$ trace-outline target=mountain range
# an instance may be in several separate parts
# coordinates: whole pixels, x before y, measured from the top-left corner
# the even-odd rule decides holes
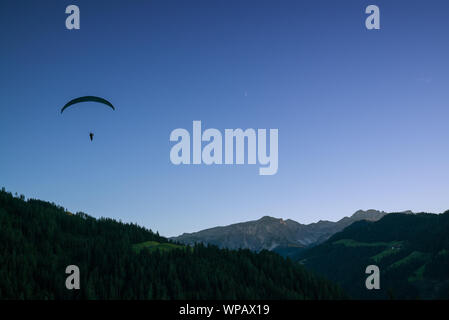
[[[179,236],[171,238],[171,240],[190,245],[197,243],[213,244],[221,248],[236,249],[243,248],[255,251],[260,251],[264,249],[278,252],[285,256],[288,256],[308,246],[320,244],[353,223],[360,220],[377,221],[386,215],[386,212],[371,209],[366,211],[360,210],[349,217],[345,217],[336,222],[321,220],[315,223],[307,224],[302,224],[290,219],[284,220],[284,219],[265,216],[258,220],[239,223],[207,229],[198,232],[190,233],[185,233]],[[404,213],[411,213],[409,210]]]
[[[352,298],[363,299],[449,299],[449,210],[441,214],[420,213],[414,214],[391,213],[376,222],[368,221],[359,221],[352,224],[323,243],[306,249],[299,253],[294,260],[298,261],[308,269],[340,285]],[[376,290],[367,290],[365,283],[367,277],[366,269],[370,264],[379,267],[380,277],[380,288]]]
[[[360,299],[449,299],[449,210],[442,214],[402,212],[398,213],[389,213],[375,210],[359,211],[336,222],[322,221],[306,225],[290,220],[266,217],[257,220],[204,230],[196,233],[184,234],[173,239],[193,246],[196,242],[213,244],[223,248],[234,249],[245,248],[257,251],[268,249],[299,263],[315,274],[323,277],[339,285],[351,298]],[[380,269],[380,290],[367,290],[365,283],[367,277],[366,268],[372,264]]]
[[[73,214],[62,207],[44,201],[15,196],[4,190],[0,190],[0,300],[144,300],[148,299],[165,300],[236,300],[341,299],[347,296],[338,286],[309,272],[300,264],[283,258],[274,252],[263,251],[258,253],[248,250],[232,251],[204,245],[188,246],[176,244],[144,227],[107,218],[97,219],[81,212]],[[73,283],[79,282],[79,290],[67,290],[69,276],[66,272],[68,266],[75,266],[78,271],[78,280],[73,279]]]
[[[343,299],[347,298],[364,299],[449,299],[449,210],[441,214],[419,213],[387,213],[374,210],[361,211],[335,222],[325,221],[304,225],[291,220],[285,220],[269,217],[225,227],[212,228],[198,233],[203,237],[189,238],[198,244],[189,246],[172,241],[136,224],[127,224],[106,218],[96,219],[82,212],[72,214],[62,207],[44,201],[17,197],[1,189],[0,199],[0,299],[195,299]],[[66,290],[66,266],[75,264],[81,271],[81,290]],[[367,266],[377,265],[379,271],[380,289],[367,290]],[[222,247],[247,248],[242,250],[221,249],[216,246],[206,246],[193,239],[204,239],[204,233]],[[286,259],[266,248],[291,258]]]

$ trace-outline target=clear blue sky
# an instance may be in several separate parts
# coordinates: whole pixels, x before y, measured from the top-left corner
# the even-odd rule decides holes
[[[448,1],[349,1],[256,1],[250,0],[166,1],[39,1],[1,0],[0,10],[0,186],[27,196],[55,202],[74,212],[83,211],[96,217],[105,216],[138,223],[168,236],[272,215],[308,223],[322,219],[336,220],[357,210],[373,208],[388,211],[406,210],[440,212],[448,209],[449,179],[449,78]],[[279,170],[275,176],[259,176],[258,165],[232,166],[174,166],[169,162],[170,132],[179,127],[191,130],[192,120],[201,120],[206,128],[279,128]],[[58,111],[68,100],[83,95],[98,95],[111,101],[117,108],[116,112],[88,103],[62,115]],[[365,6],[376,3],[381,9],[381,31],[367,31],[364,25]],[[81,11],[81,30],[65,29],[65,6],[77,4]],[[87,136],[91,129],[96,133],[93,143]]]

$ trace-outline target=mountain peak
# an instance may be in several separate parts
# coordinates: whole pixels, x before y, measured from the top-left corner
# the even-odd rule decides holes
[[[367,210],[359,210],[354,213],[350,218],[355,219],[377,220],[378,220],[386,214],[386,212],[373,209],[369,209]]]
[[[356,220],[363,220],[376,221],[380,219],[385,215],[388,213],[386,212],[373,209],[363,210],[359,209],[361,210],[356,211],[349,219]],[[410,210],[404,210],[406,211],[401,211],[397,213],[410,214],[415,214]]]
[[[261,221],[268,221],[279,220],[279,219],[274,217],[268,216],[264,216],[258,220]]]
[[[384,211],[380,211],[375,209],[362,210],[364,209],[360,209],[356,211],[353,215],[361,214],[365,214],[376,213],[382,212]]]
[[[271,223],[280,223],[285,225],[288,222],[282,218],[277,218],[269,216],[264,216],[258,220],[258,222]]]
[[[302,247],[323,242],[335,233],[340,231],[354,222],[361,220],[376,221],[382,218],[386,213],[378,210],[371,209],[369,210],[359,210],[350,217],[346,217],[336,222],[326,221],[321,221],[305,225],[290,219],[286,219],[278,218],[266,215],[257,220],[243,222],[222,227],[217,227],[203,230],[198,232],[186,234],[171,239],[188,244],[192,244],[197,242],[208,243],[231,249],[246,248],[256,251],[264,249],[272,250],[278,247]]]

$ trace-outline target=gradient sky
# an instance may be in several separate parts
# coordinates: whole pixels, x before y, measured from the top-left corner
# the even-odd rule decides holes
[[[448,1],[313,0],[301,1],[207,0],[109,1],[37,1],[1,0],[0,9],[0,185],[11,191],[60,204],[72,212],[83,211],[96,217],[104,216],[138,223],[167,236],[259,218],[265,215],[288,218],[304,223],[322,220],[337,220],[359,209],[402,210],[441,212],[449,208],[449,98],[449,78]],[[201,120],[204,128],[279,128],[279,170],[275,176],[259,176],[258,165],[232,166],[175,166],[169,161],[170,131],[179,127],[191,130],[193,120]],[[106,98],[118,108],[115,112],[89,102],[60,115],[59,110],[68,100],[83,95],[96,95]],[[376,3],[381,9],[381,31],[368,31],[365,27],[365,7]],[[67,30],[65,8],[71,4],[79,5],[81,13],[81,30]],[[94,142],[89,142],[89,130],[95,133]]]

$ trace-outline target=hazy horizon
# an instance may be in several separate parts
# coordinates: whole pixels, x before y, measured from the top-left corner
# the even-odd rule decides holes
[[[350,217],[361,210],[365,212],[373,210],[375,211],[388,213],[401,213],[405,212],[410,211],[414,214],[420,213],[437,214],[441,214],[448,210],[444,210],[441,212],[435,212],[423,211],[417,212],[410,210],[392,211],[388,211],[372,208],[367,209],[359,209],[349,214],[347,214],[333,220],[319,219],[314,221],[306,222],[299,221],[291,218],[273,215],[263,215],[258,218],[254,219],[238,221],[230,222],[226,224],[222,225],[215,225],[196,230],[188,231],[183,231],[182,233],[171,235],[167,235],[162,233],[158,230],[151,227],[152,226],[140,225],[155,232],[159,232],[160,235],[169,238],[178,236],[184,233],[194,233],[200,231],[217,227],[225,227],[231,225],[253,221],[257,221],[265,217],[276,218],[274,219],[291,220],[306,225],[315,223],[321,221],[325,221],[336,222],[346,217]],[[72,213],[82,212],[90,215],[97,218],[111,218],[106,216],[98,216],[92,213],[85,212],[81,210],[76,210],[72,211],[65,208],[68,211]],[[116,218],[125,223],[137,223],[134,221],[128,220],[124,220],[120,218]],[[13,194],[17,193],[17,197],[22,195],[20,193],[11,191],[4,187],[6,192],[10,192]],[[35,199],[37,200],[48,201],[46,202],[55,203],[49,200],[43,199]],[[24,195],[26,200],[31,199]],[[55,205],[59,205],[56,202]],[[0,187],[3,188],[3,186]]]

